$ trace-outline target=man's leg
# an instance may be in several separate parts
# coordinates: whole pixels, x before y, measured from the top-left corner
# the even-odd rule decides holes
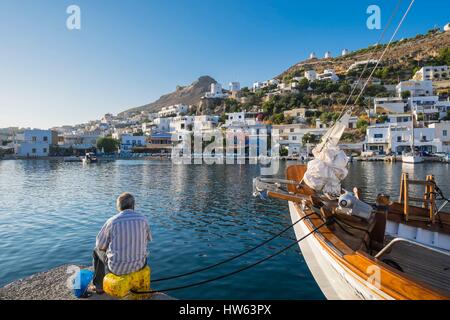
[[[107,264],[107,259],[106,252],[104,251],[98,250],[96,247],[93,252],[94,275],[93,282],[93,283],[98,291],[102,292],[103,290],[103,280],[105,275],[109,272]]]

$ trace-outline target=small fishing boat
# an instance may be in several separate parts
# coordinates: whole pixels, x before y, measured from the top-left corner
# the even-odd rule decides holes
[[[398,201],[392,202],[389,195],[381,194],[375,197],[377,203],[371,204],[363,201],[357,188],[350,192],[343,189],[340,183],[346,176],[347,157],[337,146],[350,115],[346,113],[324,136],[322,142],[313,151],[315,158],[307,165],[297,164],[287,167],[285,179],[265,178],[254,178],[254,195],[259,195],[263,198],[271,197],[288,201],[290,215],[301,252],[314,278],[324,294],[329,299],[398,299],[403,300],[450,299],[450,214],[442,211],[449,202],[438,187],[433,175],[428,176],[422,181],[410,179],[407,173],[401,175],[400,197]],[[422,186],[425,192],[419,196],[413,197],[411,185]]]
[[[406,153],[402,155],[402,162],[405,163],[414,164],[419,163],[423,163],[424,161],[423,157],[419,154],[415,152],[416,153],[413,153],[409,152],[411,153]]]
[[[82,158],[83,164],[97,163],[98,161],[98,159],[94,153],[86,153],[86,155]]]

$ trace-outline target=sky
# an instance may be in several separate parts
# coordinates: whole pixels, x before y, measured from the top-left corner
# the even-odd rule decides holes
[[[347,0],[343,1],[263,0],[232,0],[222,1],[200,0],[39,0],[0,0],[0,128],[11,126],[45,128],[62,125],[72,125],[100,118],[105,113],[116,113],[154,101],[162,95],[173,91],[177,85],[186,85],[203,75],[210,75],[225,86],[231,81],[240,81],[242,86],[273,78],[292,65],[306,58],[313,50],[320,57],[328,50],[337,55],[345,48],[352,50],[375,44],[383,30],[369,30],[366,25],[368,6],[374,4],[380,6],[382,28],[398,2],[401,1],[401,9],[394,20],[397,24],[411,0]],[[450,1],[432,0],[417,0],[396,39],[423,34],[435,26],[441,27],[450,21]],[[66,10],[69,5],[78,5],[81,11],[81,30],[69,30],[66,26],[67,15]],[[394,30],[392,26],[385,37],[386,42]]]

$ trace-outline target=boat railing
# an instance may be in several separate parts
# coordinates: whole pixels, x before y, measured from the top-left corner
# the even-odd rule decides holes
[[[432,247],[425,245],[415,241],[399,237],[392,239],[381,251],[379,251],[374,257],[377,259],[379,259],[390,250],[394,247],[393,246],[399,243],[406,243],[423,248],[429,250],[433,251],[437,253],[445,255],[450,257],[450,253],[449,251],[445,251]]]

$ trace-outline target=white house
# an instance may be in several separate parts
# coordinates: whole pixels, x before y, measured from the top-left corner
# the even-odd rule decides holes
[[[396,87],[396,92],[397,90],[398,97],[402,97],[402,93],[408,91],[410,92],[411,96],[417,97],[418,96],[429,96],[433,95],[433,88],[432,81],[428,80],[418,81],[420,80],[409,80],[407,81],[403,81],[399,83]]]
[[[156,132],[169,132],[170,130],[170,124],[172,120],[172,118],[168,118],[160,117],[153,120],[153,124]]]
[[[399,155],[406,151],[410,150],[412,135],[412,125],[406,125],[378,124],[368,127],[364,147],[364,151],[372,151],[379,154],[383,154],[392,152]],[[436,137],[434,128],[414,128],[414,143],[415,147],[422,151],[433,152],[442,152],[442,141]]]
[[[330,51],[326,51],[324,57],[325,59],[332,58],[332,55]]]
[[[309,81],[313,81],[317,80],[317,72],[314,70],[307,70],[306,72],[305,70],[304,77]]]
[[[189,108],[187,105],[181,104],[177,104],[175,105],[164,107],[158,113],[159,117],[178,116],[187,113]]]
[[[193,130],[196,132],[202,132],[215,129],[217,127],[219,120],[219,116],[203,115],[199,116],[195,116],[194,119],[193,126]]]
[[[375,113],[389,112],[396,113],[403,113],[406,111],[407,103],[405,100],[400,97],[386,97],[382,98],[375,98],[374,101],[374,109]]]
[[[317,75],[317,79],[320,80],[325,80],[338,81],[339,79],[340,78],[336,75],[334,70],[332,69],[325,69],[323,73]]]
[[[258,119],[258,117],[259,113],[253,112],[238,112],[234,113],[228,113],[226,114],[227,118],[224,127],[237,126],[251,126],[261,123]]]
[[[50,146],[57,145],[58,141],[57,132],[50,130],[44,130],[33,129],[29,130],[25,130],[23,136],[23,140],[20,144],[17,151],[17,155],[23,157],[44,157],[49,156]]]
[[[443,152],[450,153],[450,121],[442,121],[438,123],[433,123],[429,125],[429,128],[431,128],[435,130],[435,137],[441,141],[442,142]]]
[[[259,89],[263,87],[262,86],[263,84],[261,82],[255,81],[257,82],[254,82],[252,86],[254,92],[255,91]]]
[[[144,136],[123,135],[122,135],[121,140],[121,146],[120,144],[121,151],[127,152],[131,152],[133,148],[138,147],[145,147],[146,145],[146,137]]]
[[[192,116],[181,116],[177,117],[174,117],[171,122],[170,125],[170,132],[175,133],[181,133],[189,131],[192,131],[194,122],[194,117]]]
[[[301,126],[297,124],[292,124],[290,125],[276,125],[272,126],[272,135],[277,134],[279,137],[279,141],[280,145],[288,149],[288,156],[298,156],[305,152],[303,152],[306,147],[303,143],[303,138],[305,134],[309,134],[315,136],[317,141],[327,132],[327,129],[313,129]]]
[[[211,83],[210,88],[210,92],[205,94],[204,98],[223,98],[227,96],[227,95],[223,93],[222,89],[222,85],[219,83]]]
[[[448,80],[450,77],[449,70],[448,66],[444,65],[445,66],[427,66],[423,67],[415,73],[414,77],[412,78],[415,80],[421,81],[426,80]]]
[[[315,52],[311,52],[309,56],[309,59],[316,59],[317,57]]]
[[[450,101],[440,101],[438,96],[414,96],[408,99],[408,104],[410,108],[413,112],[417,119],[419,115],[429,116],[434,115],[439,119],[443,118],[447,113],[447,111],[450,107]]]

